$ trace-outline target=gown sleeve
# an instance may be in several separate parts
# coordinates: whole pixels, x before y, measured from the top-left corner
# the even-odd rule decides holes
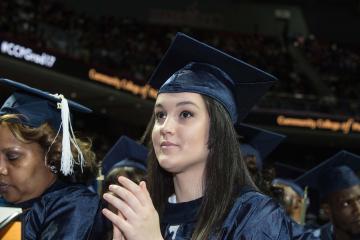
[[[99,207],[99,199],[96,194],[85,189],[73,188],[68,188],[68,189],[54,193],[49,194],[45,196],[32,207],[26,214],[24,221],[24,231],[25,239],[65,239],[91,239],[92,229],[95,220],[98,214],[100,214]]]

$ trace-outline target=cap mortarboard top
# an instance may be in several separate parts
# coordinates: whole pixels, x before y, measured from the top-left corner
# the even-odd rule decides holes
[[[242,138],[240,145],[241,150],[243,155],[255,155],[258,169],[261,170],[263,165],[263,163],[266,158],[285,138],[285,136],[274,132],[269,131],[242,123],[236,127],[238,133]]]
[[[58,105],[61,104],[62,98],[58,95],[49,93],[29,86],[21,83],[6,79],[0,79],[0,85],[4,86],[12,90],[13,93],[9,96],[0,109],[0,115],[9,114],[19,114],[21,117],[21,123],[31,127],[38,127],[46,122],[50,123],[52,127],[56,130],[58,129],[61,123],[61,110]],[[68,100],[68,105],[71,111],[72,110],[85,113],[91,113],[92,110],[78,103]]]
[[[126,136],[121,136],[115,144],[109,151],[104,158],[103,163],[103,174],[106,175],[113,169],[117,167],[132,167],[140,169],[146,172],[147,166],[146,162],[147,158],[147,152],[148,154],[147,148]]]
[[[170,93],[189,92],[198,93],[213,98],[223,105],[228,112],[234,124],[241,122],[246,116],[257,102],[264,94],[272,84],[276,81],[275,77],[259,69],[201,42],[182,33],[178,33],[152,75],[149,81],[152,86],[159,89],[159,94],[164,93]]]
[[[296,179],[296,182],[303,186],[307,186],[314,189],[318,190],[320,195],[320,199],[323,199],[331,193],[339,191],[360,184],[360,180],[356,175],[354,171],[360,170],[360,156],[354,154],[346,151],[340,151],[340,152],[331,157],[327,160],[310,170],[303,175]]]

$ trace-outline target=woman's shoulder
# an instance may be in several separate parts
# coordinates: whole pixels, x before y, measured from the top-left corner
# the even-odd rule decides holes
[[[242,193],[236,198],[232,207],[224,222],[222,229],[222,239],[239,239],[243,238],[250,239],[290,239],[290,226],[288,226],[288,221],[284,221],[286,218],[285,214],[278,204],[268,196],[256,191],[249,191]]]
[[[263,205],[263,204],[267,205],[280,206],[273,198],[265,194],[255,190],[251,190],[253,191],[248,191],[242,194],[237,197],[236,202],[246,203],[250,204],[258,204]]]
[[[97,204],[99,202],[99,198],[97,194],[89,190],[87,186],[82,184],[64,183],[56,183],[57,186],[53,186],[50,190],[45,192],[41,198],[41,202],[46,203],[47,206],[51,203],[61,202],[62,203],[67,202],[71,204],[75,204],[80,203],[87,204],[83,201],[88,201],[93,202]]]
[[[47,239],[61,239],[65,236],[69,239],[82,239],[90,234],[92,227],[97,220],[97,216],[100,215],[100,200],[96,193],[91,192],[85,185],[77,184],[68,184],[56,183],[56,185],[51,187],[28,209],[24,212],[23,219],[26,223],[25,228],[26,239],[36,239],[41,238],[38,236],[52,236],[48,238],[43,237]]]
[[[239,194],[235,201],[231,211],[236,212],[240,211],[254,217],[265,217],[271,213],[273,214],[275,213],[281,216],[285,216],[285,212],[276,201],[275,201],[270,197],[264,194],[254,190],[250,190]]]
[[[257,227],[261,221],[264,225],[269,224],[274,224],[276,220],[279,223],[283,222],[284,218],[286,218],[286,215],[284,211],[277,202],[275,202],[272,198],[257,191],[249,189],[249,190],[240,192],[226,218],[225,224],[231,224],[236,222],[236,225],[243,225]]]

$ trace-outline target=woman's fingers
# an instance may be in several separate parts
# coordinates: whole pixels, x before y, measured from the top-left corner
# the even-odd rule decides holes
[[[127,203],[115,196],[114,196],[110,193],[105,193],[103,196],[104,199],[114,207],[119,210],[124,217],[124,218],[128,219],[132,219],[137,216],[136,215],[134,211]]]
[[[142,205],[136,196],[131,192],[127,189],[121,186],[115,185],[110,185],[109,188],[109,190],[125,202],[126,202],[129,207],[132,208],[134,212],[139,212]]]
[[[121,232],[122,231],[113,224],[113,235],[112,239],[115,240],[125,240],[125,238]]]
[[[149,192],[147,188],[146,183],[145,181],[141,181],[139,185],[145,193],[146,197],[147,195],[148,201],[149,199],[152,203],[152,200]]]
[[[129,180],[123,178],[119,178],[119,182],[123,187],[111,185],[110,189],[112,193],[108,193],[104,194],[104,199],[112,205],[118,210],[118,214],[114,214],[107,209],[103,209],[103,213],[113,224],[116,235],[116,240],[120,239],[121,233],[127,240],[148,239],[162,239],[159,222],[159,217],[157,212],[152,203],[149,192],[148,192],[144,181],[137,185]],[[116,232],[116,227],[121,232]]]
[[[124,218],[121,214],[118,215],[109,210],[110,209],[104,208],[102,211],[102,212],[105,216],[107,218],[113,223],[114,227],[118,228],[121,232],[125,232],[126,231],[131,227],[127,221]]]
[[[122,176],[121,175],[118,179],[119,183],[125,188],[135,195],[135,196],[141,204],[142,206],[147,205],[149,200],[146,194],[147,194],[147,190],[145,191],[138,185],[127,178]]]
[[[113,234],[112,239],[115,240],[125,240],[125,238],[123,234],[120,229],[113,224],[112,223],[113,227]],[[122,214],[120,213],[122,212],[117,211],[117,216],[122,217],[120,218],[124,218]]]

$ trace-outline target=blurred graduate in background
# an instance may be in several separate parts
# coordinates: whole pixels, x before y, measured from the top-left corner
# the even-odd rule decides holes
[[[294,181],[290,179],[276,178],[271,182],[272,191],[275,196],[280,202],[285,209],[288,215],[296,222],[300,224],[304,225],[305,223],[306,208],[308,204],[307,195],[303,189]]]
[[[100,181],[97,185],[102,185],[101,189],[103,189],[98,193],[101,195],[107,192],[111,184],[118,184],[118,177],[123,176],[129,179],[138,184],[145,179],[147,170],[147,165],[146,161],[148,152],[146,148],[142,145],[130,138],[126,136],[121,136],[118,140],[105,156],[102,162],[102,173],[104,177],[104,182]],[[101,235],[103,240],[109,239],[113,239],[113,227],[110,221],[108,220],[102,215],[101,223],[102,223],[101,227],[96,228],[102,231],[97,235]],[[116,213],[116,209],[111,205],[104,202],[103,207],[106,207],[112,211]]]
[[[341,151],[304,174],[297,179],[296,182],[313,190],[314,198],[321,203],[321,207],[331,222],[325,225],[314,233],[320,235],[321,239],[349,240],[360,239],[360,182],[359,177],[354,173],[360,169],[360,156],[351,153],[346,151]]]
[[[241,123],[236,128],[239,135],[240,147],[241,153],[244,160],[250,173],[252,178],[259,189],[266,194],[272,195],[271,190],[271,183],[275,176],[275,172],[273,172],[269,169],[264,170],[264,166],[266,162],[268,155],[271,154],[286,137],[283,135],[263,129],[249,125]]]

